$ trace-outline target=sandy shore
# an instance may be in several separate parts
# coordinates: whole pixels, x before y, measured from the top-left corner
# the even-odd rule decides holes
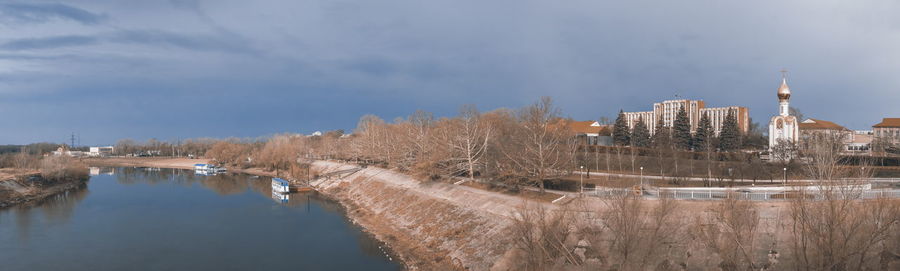
[[[197,158],[199,159],[159,157],[128,157],[126,158],[114,157],[108,158],[85,158],[83,161],[91,166],[114,166],[137,167],[153,167],[166,168],[189,169],[193,169],[195,164],[209,163],[210,159]]]

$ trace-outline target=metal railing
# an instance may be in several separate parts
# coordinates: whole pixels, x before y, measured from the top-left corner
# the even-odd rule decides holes
[[[731,198],[746,200],[761,201],[788,200],[802,198],[816,200],[820,200],[828,198],[837,199],[864,199],[887,198],[900,198],[900,190],[896,189],[849,191],[766,191],[752,192],[728,191],[705,189],[681,189],[677,190],[655,189],[647,189],[643,190],[620,188],[585,188],[585,195],[599,197],[610,197],[628,195],[639,195],[649,198],[655,198],[666,197],[685,200],[719,200]]]

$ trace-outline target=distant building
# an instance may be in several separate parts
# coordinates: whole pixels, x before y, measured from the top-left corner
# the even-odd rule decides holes
[[[114,147],[112,146],[104,146],[106,147],[100,146],[102,147],[90,147],[89,149],[88,156],[97,157],[105,157],[113,155],[114,151]]]
[[[651,135],[655,133],[657,121],[661,119],[665,127],[672,127],[678,111],[683,107],[687,113],[692,133],[696,131],[700,120],[703,115],[707,115],[710,121],[716,135],[720,132],[725,119],[729,112],[734,112],[738,123],[739,130],[744,133],[749,132],[749,111],[747,107],[734,106],[710,108],[706,108],[703,100],[695,100],[681,99],[679,100],[668,100],[658,103],[653,103],[653,111],[635,112],[624,112],[625,119],[628,126],[631,130],[641,118],[650,131]]]
[[[600,125],[599,122],[593,121],[577,121],[575,122],[569,122],[568,125],[569,129],[573,131],[579,143],[589,145],[602,145],[607,146],[612,145],[611,129],[610,125]]]
[[[872,126],[873,128],[873,142],[877,142],[881,147],[897,147],[900,143],[900,118],[884,118],[881,122]]]
[[[873,128],[873,133],[876,138],[883,139],[888,139],[891,143],[895,144],[900,143],[900,118],[883,118],[882,122],[879,123],[872,126]]]
[[[799,124],[799,128],[802,139],[804,134],[819,133],[824,133],[835,134],[839,133],[847,135],[848,138],[853,134],[851,130],[844,127],[835,123],[834,122],[810,118],[803,121]]]
[[[809,139],[814,137],[817,134],[824,134],[836,136],[840,136],[844,147],[844,151],[848,150],[847,146],[854,141],[855,133],[851,130],[835,123],[834,122],[810,118],[799,123],[799,132],[800,144],[805,147]]]
[[[53,157],[54,156],[63,156],[80,157],[85,156],[85,153],[81,151],[72,151],[63,146],[62,146],[57,149],[57,150],[52,152]]]
[[[854,131],[851,140],[847,144],[845,150],[851,152],[868,152],[871,148],[871,144],[873,141],[873,135],[871,130],[866,131]]]
[[[799,122],[796,117],[790,115],[790,111],[789,100],[791,96],[791,91],[786,83],[786,77],[783,76],[783,81],[777,91],[777,96],[779,100],[779,114],[770,119],[769,128],[769,146],[770,152],[778,143],[783,142],[790,144],[798,143],[799,135]]]
[[[870,150],[870,146],[873,140],[872,131],[854,131],[833,122],[810,118],[799,123],[800,139],[800,144],[805,147],[808,139],[812,137],[817,133],[840,136],[842,140],[842,151],[854,153],[866,153]]]

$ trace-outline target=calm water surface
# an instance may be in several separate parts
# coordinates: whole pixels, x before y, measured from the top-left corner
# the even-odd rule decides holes
[[[56,196],[34,207],[22,207],[0,210],[0,270],[397,270],[403,268],[399,263],[389,260],[379,242],[348,221],[338,203],[310,194],[291,194],[287,200],[271,195],[270,178],[238,175],[199,176],[184,170],[131,168],[103,169],[112,175],[93,176],[86,187]]]

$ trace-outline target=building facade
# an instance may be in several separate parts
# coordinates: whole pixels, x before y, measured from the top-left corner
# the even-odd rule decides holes
[[[786,83],[786,77],[783,76],[783,80],[781,85],[777,91],[777,96],[779,100],[779,114],[771,118],[769,125],[769,146],[770,152],[778,144],[781,142],[792,144],[796,144],[798,142],[799,132],[799,123],[796,117],[790,115],[789,100],[791,96],[791,91]]]
[[[112,146],[102,146],[100,147],[90,147],[89,150],[88,154],[89,156],[98,157],[102,157],[111,156],[114,152],[114,147]]]
[[[808,148],[811,139],[815,138],[816,134],[823,134],[835,138],[840,138],[842,145],[842,151],[848,152],[851,151],[864,151],[868,150],[868,145],[865,141],[865,135],[858,135],[853,131],[834,122],[810,118],[799,123],[799,142],[802,148]]]
[[[884,118],[881,122],[872,126],[873,128],[873,141],[878,142],[881,147],[885,147],[894,146],[900,145],[900,118]]]
[[[611,125],[602,125],[595,121],[576,121],[574,122],[569,122],[568,125],[569,129],[574,133],[579,144],[612,146]]]
[[[853,131],[852,137],[850,141],[845,145],[845,151],[852,152],[869,152],[871,148],[871,144],[873,139],[872,131]]]
[[[653,103],[653,111],[635,112],[624,112],[625,119],[630,129],[634,127],[641,118],[649,129],[651,134],[655,134],[656,122],[661,119],[665,127],[672,127],[678,112],[683,106],[688,116],[692,134],[696,130],[702,116],[705,115],[709,118],[716,135],[720,132],[725,119],[729,112],[734,112],[736,117],[739,129],[744,133],[748,132],[749,128],[749,111],[746,107],[734,106],[710,108],[706,108],[703,100],[693,100],[683,99],[679,100],[668,100],[658,103]]]

